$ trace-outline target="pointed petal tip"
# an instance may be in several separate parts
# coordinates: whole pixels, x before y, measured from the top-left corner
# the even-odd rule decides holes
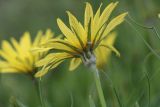
[[[99,7],[102,7],[103,3],[101,2]]]
[[[42,77],[38,71],[34,76],[36,78],[41,78]]]
[[[47,32],[52,32],[51,28],[47,28],[46,31]]]
[[[42,34],[44,32],[41,30],[42,29],[38,30],[37,34]]]
[[[86,5],[91,5],[89,2],[85,2]]]
[[[28,31],[26,31],[22,34],[25,35],[30,35],[30,32]]]
[[[121,57],[121,55],[118,51],[116,54],[117,57]]]
[[[42,68],[42,70],[41,71],[39,71],[34,76],[35,78],[40,78],[43,76],[48,72]],[[43,70],[43,71],[42,71]]]
[[[122,14],[124,18],[128,15],[128,12],[125,12],[123,13]]]
[[[117,1],[114,3],[115,5],[119,4],[119,1]]]
[[[128,12],[123,13],[126,15],[128,15]]]
[[[7,41],[6,40],[2,40],[2,47]]]
[[[57,18],[57,23],[62,19],[58,18]]]
[[[67,10],[66,12],[68,15],[72,13],[71,12]]]
[[[60,23],[64,23],[63,22],[60,18],[57,18],[57,22],[58,26],[62,24]]]

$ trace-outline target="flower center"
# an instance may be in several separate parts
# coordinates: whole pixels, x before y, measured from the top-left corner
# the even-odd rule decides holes
[[[88,42],[87,45],[86,51],[83,52],[83,58],[82,59],[84,64],[89,67],[93,65],[94,64],[95,66],[96,62],[96,58],[94,54],[91,46],[92,46],[91,42]]]

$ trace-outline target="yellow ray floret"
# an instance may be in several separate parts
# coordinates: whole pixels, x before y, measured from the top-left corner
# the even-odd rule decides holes
[[[73,70],[76,68],[83,62],[88,65],[90,64],[86,63],[86,61],[88,61],[92,53],[96,58],[96,64],[99,68],[103,66],[107,62],[110,55],[111,51],[114,51],[119,57],[119,53],[113,45],[116,37],[116,33],[112,33],[114,29],[124,21],[125,17],[127,14],[127,12],[121,14],[117,16],[112,19],[110,19],[111,14],[118,4],[118,2],[112,3],[111,2],[108,6],[107,5],[103,11],[101,11],[102,3],[94,15],[94,13],[91,4],[87,2],[84,14],[84,24],[81,23],[71,12],[67,11],[68,16],[69,20],[69,25],[67,25],[59,18],[57,19],[57,23],[59,28],[64,36],[64,38],[55,41],[55,40],[48,41],[48,42],[44,44],[45,48],[39,48],[38,47],[37,52],[39,52],[52,49],[57,51],[53,53],[49,54],[49,56],[39,61],[37,66],[43,66],[42,70],[41,71],[37,73],[36,77],[40,77],[44,75],[46,73],[52,68],[59,65],[65,59],[71,58],[71,61],[69,69],[69,70]],[[53,58],[53,61],[50,60],[50,56],[52,60]]]
[[[24,73],[34,72],[35,68],[35,63],[41,58],[44,53],[32,53],[31,50],[33,47],[37,47],[44,43],[52,38],[54,34],[53,33],[49,28],[44,35],[42,31],[40,31],[38,32],[36,37],[35,37],[34,41],[31,40],[31,36],[29,32],[25,32],[20,39],[19,43],[16,39],[12,38],[11,39],[11,43],[5,40],[2,41],[2,47],[0,51],[0,58],[1,56],[0,65],[0,72],[3,73],[15,73],[19,72]]]

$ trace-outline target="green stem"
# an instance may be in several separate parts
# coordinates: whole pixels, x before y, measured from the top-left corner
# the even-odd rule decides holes
[[[91,67],[94,72],[92,73],[94,73],[94,77],[96,85],[96,86],[98,93],[100,101],[102,107],[107,107],[104,96],[102,88],[100,79],[99,74],[99,72],[95,64],[94,63],[92,67],[91,65]]]
[[[42,91],[41,80],[39,79],[33,79],[35,80],[35,84],[37,91],[38,96],[40,101],[41,107],[45,107],[44,98],[43,100]]]

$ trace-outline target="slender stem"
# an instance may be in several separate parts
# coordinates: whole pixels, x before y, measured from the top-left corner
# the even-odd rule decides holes
[[[94,63],[91,67],[94,72],[92,73],[94,73],[94,77],[96,85],[96,86],[98,93],[100,101],[102,107],[107,107],[104,96],[102,88],[100,79],[99,74],[99,72],[95,64]]]
[[[41,79],[37,78],[34,77],[34,73],[30,72],[32,73],[29,73],[29,75],[31,78],[34,86],[35,86],[37,94],[38,95],[41,106],[41,107],[45,107],[45,104],[42,93],[42,88],[41,81],[42,83]]]
[[[38,96],[40,101],[41,107],[45,107],[44,99],[43,98],[42,91],[41,80],[39,79],[34,78],[34,80],[33,78],[34,82],[37,92]]]
[[[70,107],[73,107],[74,105],[74,101],[72,93],[70,93],[71,105]]]
[[[151,88],[150,83],[150,79],[148,73],[146,71],[146,75],[145,73],[147,79],[148,89],[148,107],[150,107],[150,95],[151,97],[150,92]]]

